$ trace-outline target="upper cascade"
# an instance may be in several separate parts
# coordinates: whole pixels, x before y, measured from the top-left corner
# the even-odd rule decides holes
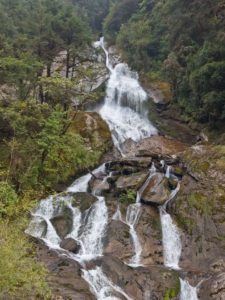
[[[107,123],[111,131],[113,140],[116,147],[123,153],[123,145],[127,139],[131,139],[135,141],[138,141],[144,138],[157,134],[157,130],[150,122],[148,118],[148,109],[146,108],[148,96],[138,81],[139,78],[137,73],[130,70],[127,64],[123,63],[120,63],[113,67],[110,61],[109,54],[105,46],[103,36],[99,41],[94,43],[95,48],[101,46],[105,53],[106,57],[106,65],[110,72],[110,77],[107,84],[106,95],[103,107],[100,110],[100,115]]]

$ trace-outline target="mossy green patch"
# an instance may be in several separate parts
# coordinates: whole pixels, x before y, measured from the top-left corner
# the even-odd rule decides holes
[[[193,192],[191,195],[187,196],[187,203],[188,203],[190,207],[194,207],[196,209],[201,213],[199,214],[206,215],[210,215],[212,214],[213,206],[213,200],[208,200],[208,199],[203,193],[199,192]]]
[[[185,216],[181,213],[180,212],[177,216],[177,218],[178,226],[187,232],[187,233],[192,234],[192,232],[196,227],[197,226],[195,221],[191,218]]]
[[[180,291],[180,283],[179,278],[177,274],[175,274],[174,277],[174,286],[168,289],[167,290],[164,296],[164,300],[172,300],[176,298]]]

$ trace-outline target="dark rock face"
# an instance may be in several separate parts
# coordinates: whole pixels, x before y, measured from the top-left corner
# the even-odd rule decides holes
[[[71,238],[67,238],[65,239],[60,243],[60,247],[64,249],[74,253],[78,253],[80,249],[80,244],[75,241],[75,240]]]

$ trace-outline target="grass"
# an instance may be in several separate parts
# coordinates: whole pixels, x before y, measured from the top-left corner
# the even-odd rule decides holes
[[[34,245],[30,242],[29,237],[25,236],[24,229],[28,226],[28,221],[24,218],[20,218],[10,222],[0,219],[0,226],[1,227],[0,236],[0,299],[28,299],[28,297],[32,296],[36,299],[50,299],[50,293],[46,280],[48,273],[44,266],[36,260],[35,256],[36,254]]]

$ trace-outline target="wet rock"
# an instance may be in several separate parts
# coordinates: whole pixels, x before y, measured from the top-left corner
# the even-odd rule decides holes
[[[110,186],[108,182],[102,179],[100,179],[92,178],[89,183],[89,186],[91,191],[95,191],[96,193],[100,195],[105,193],[109,192],[110,188]]]
[[[126,156],[128,157],[132,157],[136,156],[139,157],[141,156],[148,157],[148,156],[156,159],[161,158],[167,158],[168,160],[168,156],[171,156],[177,153],[182,152],[187,149],[187,145],[172,139],[166,138],[162,136],[152,136],[152,137],[144,139],[135,144],[135,146],[133,145],[129,148],[127,145],[126,150]]]
[[[147,179],[149,175],[149,172],[137,173],[130,175],[124,176],[120,176],[116,182],[116,190],[117,192],[121,192],[126,190],[129,189],[133,189],[138,190],[144,183]]]
[[[168,270],[162,266],[152,266],[143,268],[141,267],[133,269],[125,264],[119,260],[109,255],[105,255],[100,262],[99,262],[104,272],[107,276],[111,278],[112,282],[121,288],[133,299],[145,299],[147,295],[147,292],[151,292],[152,299],[163,299],[169,291],[174,295],[174,299],[178,299],[178,295],[180,287],[178,275],[173,271]]]
[[[51,288],[54,297],[62,297],[63,299],[80,300],[94,300],[96,299],[90,291],[88,283],[81,277],[81,266],[76,262],[64,256],[60,257],[58,253],[54,251],[50,250],[45,245],[39,245],[37,250],[37,254],[39,259],[46,267],[50,271],[47,280],[47,282]]]
[[[180,166],[176,165],[174,166],[173,167],[173,171],[174,175],[178,176],[176,177],[181,177],[185,174],[184,171]]]
[[[98,113],[94,112],[87,112],[79,111],[75,113],[76,115],[74,120],[71,124],[69,128],[70,131],[76,132],[80,134],[83,138],[85,138],[87,144],[89,144],[93,152],[94,151],[98,150],[103,153],[112,148],[113,145],[111,137],[111,133],[107,124],[100,116]],[[73,115],[71,115],[71,118],[73,118]]]
[[[168,189],[167,180],[164,176],[164,175],[160,173],[156,173],[152,178],[149,183],[142,195],[142,196],[141,200],[145,203],[157,205],[161,205],[163,204],[169,199],[170,193]]]
[[[89,193],[85,192],[78,192],[76,193],[69,193],[69,195],[73,197],[72,204],[73,207],[75,207],[79,208],[81,212],[83,212],[91,207],[98,199],[96,197]]]
[[[57,233],[62,240],[67,234],[69,234],[72,230],[73,221],[72,218],[72,213],[70,209],[66,207],[63,210],[61,215],[55,217],[50,220],[52,223]]]
[[[110,171],[114,171],[122,173],[123,168],[124,169],[131,170],[133,171],[129,173],[134,173],[150,167],[151,165],[152,159],[150,158],[134,158],[130,159],[122,159],[118,161],[113,161],[111,162],[106,164],[106,169],[107,167]]]
[[[74,253],[78,253],[80,249],[80,244],[73,239],[71,238],[67,238],[65,239],[60,243],[60,247],[64,249]]]
[[[129,231],[130,229],[128,225],[118,220],[112,220],[108,226],[106,236],[104,239],[104,251],[105,255],[107,253],[112,255],[124,261],[128,262],[134,253],[133,252],[133,248],[130,241],[130,236]]]
[[[221,300],[225,299],[225,272],[221,272],[223,273],[218,273],[214,275],[210,278],[202,283],[199,293],[199,299],[210,300],[214,299],[217,300]]]
[[[178,182],[174,180],[171,178],[170,178],[167,180],[169,189],[172,190],[176,189]]]
[[[159,213],[157,208],[146,205],[142,205],[142,212],[138,223],[136,226],[136,231],[138,235],[141,246],[142,246],[141,263],[145,265],[163,265],[163,255],[162,238],[160,218]]]

